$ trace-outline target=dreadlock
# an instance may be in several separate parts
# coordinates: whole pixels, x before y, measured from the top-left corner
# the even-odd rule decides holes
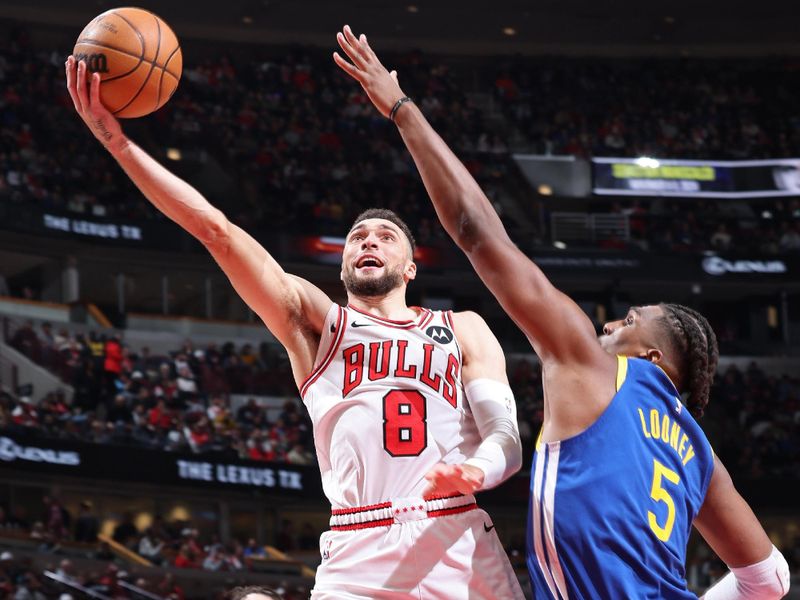
[[[719,357],[716,335],[705,317],[693,309],[678,304],[662,303],[661,307],[665,314],[664,318],[666,329],[679,355],[681,379],[688,385],[688,394],[687,407],[696,418],[702,417],[709,400],[710,389],[713,382]]]

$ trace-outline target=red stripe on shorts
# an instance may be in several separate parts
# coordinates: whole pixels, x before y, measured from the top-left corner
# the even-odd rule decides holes
[[[360,507],[349,508],[339,509],[332,509],[331,514],[335,516],[339,515],[352,514],[387,508],[391,508],[392,504],[391,502],[385,502],[377,504]]]
[[[477,508],[477,503],[472,503],[470,504],[455,507],[436,510],[432,511],[428,511],[427,516],[430,518],[445,516],[469,511]]]

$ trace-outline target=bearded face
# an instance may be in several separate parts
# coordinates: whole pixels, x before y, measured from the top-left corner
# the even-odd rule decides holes
[[[346,290],[354,296],[367,297],[382,297],[403,284],[403,265],[398,265],[392,269],[387,267],[373,270],[373,267],[361,268],[346,267],[343,273],[343,282]]]
[[[410,249],[408,240],[395,224],[383,219],[365,219],[354,227],[348,235],[343,253],[341,278],[347,291],[351,296],[372,298],[385,296],[394,290],[405,285],[407,279],[413,279],[415,272],[415,265],[410,260]]]

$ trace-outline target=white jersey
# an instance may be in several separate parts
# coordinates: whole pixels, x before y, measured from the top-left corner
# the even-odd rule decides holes
[[[313,422],[315,444],[325,493],[334,508],[362,507],[404,497],[420,496],[428,483],[423,476],[438,463],[460,464],[473,455],[482,440],[465,398],[461,378],[462,356],[452,323],[452,313],[419,309],[419,316],[411,321],[392,321],[364,313],[352,307],[333,305],[326,316],[323,332],[313,371],[299,390]]]

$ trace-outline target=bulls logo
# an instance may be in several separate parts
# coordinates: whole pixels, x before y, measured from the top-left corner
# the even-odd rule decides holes
[[[453,334],[451,330],[442,326],[434,325],[426,328],[426,334],[433,340],[442,344],[448,344],[453,341]]]

